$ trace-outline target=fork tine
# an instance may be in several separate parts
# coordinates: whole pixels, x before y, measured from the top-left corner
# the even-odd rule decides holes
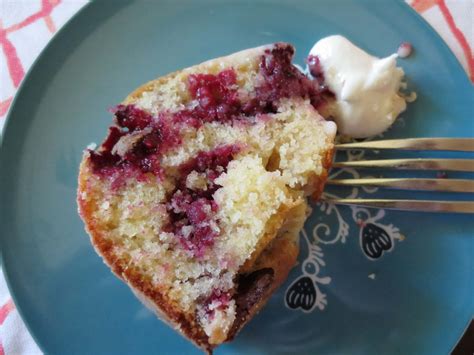
[[[388,149],[411,150],[430,150],[453,151],[461,151],[470,152],[474,151],[474,138],[412,138],[410,139],[399,139],[375,141],[362,142],[339,144],[334,147],[337,149]]]
[[[474,213],[474,202],[458,201],[445,201],[423,200],[401,200],[379,199],[324,199],[323,197],[322,201],[333,204],[354,205],[376,208],[391,209],[410,211],[431,212],[442,212],[465,213]]]
[[[474,172],[474,160],[468,159],[428,159],[416,158],[414,159],[393,159],[375,160],[357,161],[337,162],[333,163],[333,167],[340,168],[354,167],[367,168],[395,168],[400,169],[423,170],[436,170],[457,171]]]
[[[458,192],[474,192],[474,180],[460,179],[432,179],[410,178],[364,178],[362,179],[332,179],[327,181],[327,184],[333,185],[356,186],[378,186],[390,188],[409,190],[424,190],[435,191]]]

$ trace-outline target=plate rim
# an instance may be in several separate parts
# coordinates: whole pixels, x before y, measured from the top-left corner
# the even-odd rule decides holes
[[[86,16],[88,11],[101,1],[99,0],[86,2],[75,14],[71,16],[53,36],[39,53],[30,66],[20,84],[14,96],[4,121],[3,131],[0,135],[0,181],[4,179],[5,174],[2,174],[2,167],[6,166],[5,138],[9,131],[13,130],[13,116],[19,101],[23,95],[33,73],[37,71],[41,61],[48,55],[51,48],[66,35],[65,33],[72,27],[79,17]],[[417,19],[417,23],[424,27],[427,32],[436,42],[445,53],[448,58],[455,59],[452,64],[456,66],[456,71],[459,71],[465,75],[457,76],[458,81],[461,77],[465,80],[473,87],[468,75],[459,60],[451,49],[438,32],[417,12],[407,3],[403,0],[396,0],[394,3],[409,16]],[[0,263],[9,293],[22,320],[30,335],[33,339],[38,347],[44,354],[48,353],[46,346],[38,336],[32,326],[28,316],[19,302],[12,282],[10,276],[9,268],[5,262],[3,257],[4,251],[5,235],[0,236]],[[0,207],[0,225],[6,224],[2,212],[5,207]],[[458,339],[451,349],[451,352],[463,336],[464,332],[458,336]],[[0,183],[0,201],[4,192],[4,188]],[[462,329],[467,329],[470,323],[469,319]]]

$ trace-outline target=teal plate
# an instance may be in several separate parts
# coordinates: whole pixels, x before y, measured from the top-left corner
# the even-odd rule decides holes
[[[384,56],[394,52],[402,41],[412,42],[416,51],[410,58],[398,61],[409,77],[410,87],[418,92],[418,99],[385,137],[448,136],[473,136],[473,89],[457,60],[443,42],[423,20],[401,1],[216,1],[185,1],[124,2],[96,1],[88,5],[61,30],[38,59],[22,85],[9,114],[1,154],[1,246],[4,272],[19,311],[40,347],[48,354],[187,354],[200,352],[156,318],[138,302],[126,286],[113,276],[93,250],[76,211],[75,193],[78,166],[84,146],[102,139],[112,119],[106,110],[135,88],[150,79],[198,62],[246,48],[277,41],[291,41],[297,48],[296,62],[301,63],[316,39],[335,33],[343,34],[371,53]],[[473,266],[474,220],[466,215],[442,215],[372,210],[316,205],[301,240],[301,262],[294,268],[287,282],[272,298],[266,307],[246,328],[233,343],[219,347],[217,354],[445,354],[453,348],[474,312]],[[327,191],[341,195],[374,195],[374,191]],[[379,191],[378,196],[393,197],[395,193]],[[411,193],[409,197],[418,198],[426,195]],[[339,173],[354,176],[353,170]],[[299,294],[306,285],[306,296]]]

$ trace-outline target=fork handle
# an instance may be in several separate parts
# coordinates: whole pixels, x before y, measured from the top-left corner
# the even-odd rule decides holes
[[[376,208],[390,209],[410,211],[431,212],[471,213],[474,213],[474,202],[458,201],[445,201],[423,200],[401,200],[379,199],[326,199],[322,198],[322,201],[334,204],[353,205]]]
[[[334,162],[332,166],[334,168],[385,168],[411,170],[431,170],[454,171],[474,172],[474,159],[433,159],[415,158],[413,159],[393,159],[371,160],[354,161]]]
[[[342,144],[338,144],[334,147],[341,150],[354,149],[386,149],[409,150],[419,150],[442,151],[457,151],[474,152],[474,138],[411,138],[409,139],[398,139],[350,143]]]
[[[353,186],[379,186],[387,188],[410,190],[439,191],[473,193],[474,193],[474,180],[466,179],[436,179],[426,178],[428,179],[420,178],[364,178],[360,179],[329,179],[327,182],[328,185]]]

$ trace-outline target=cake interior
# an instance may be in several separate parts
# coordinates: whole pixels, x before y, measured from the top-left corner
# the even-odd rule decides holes
[[[213,346],[233,337],[240,327],[254,312],[251,308],[273,290],[272,285],[283,281],[297,257],[297,236],[308,213],[307,196],[320,194],[331,160],[335,127],[318,114],[327,101],[326,88],[310,80],[291,64],[294,51],[289,44],[276,44],[238,54],[236,59],[215,60],[175,73],[146,85],[113,110],[115,122],[99,149],[87,151],[81,168],[84,179],[80,182],[79,205],[95,246],[115,273],[153,301],[173,324],[180,324],[180,330],[200,345]]]

